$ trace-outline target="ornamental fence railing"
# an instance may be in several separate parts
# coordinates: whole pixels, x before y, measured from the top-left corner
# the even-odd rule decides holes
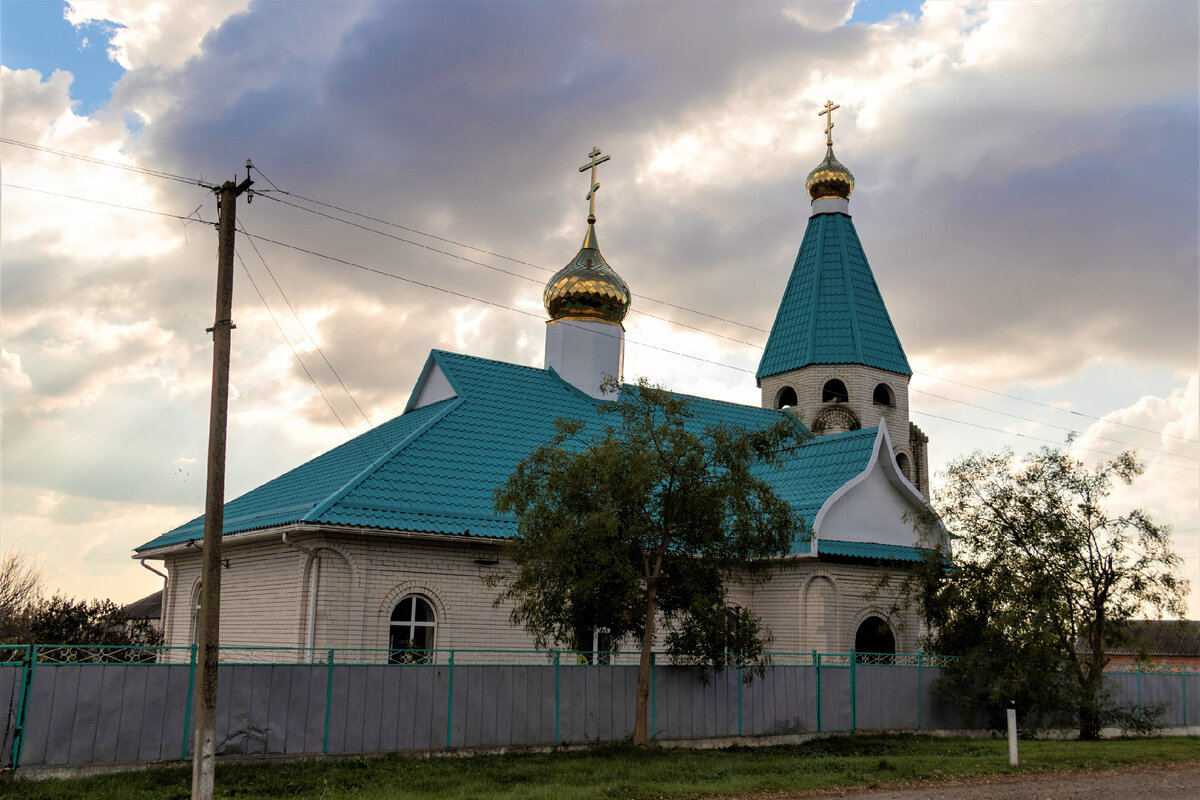
[[[396,650],[227,647],[220,650],[217,753],[242,756],[414,752],[459,748],[534,746],[618,740],[632,735],[638,653],[510,650]],[[739,664],[734,655],[721,671],[673,663],[662,653],[653,654],[647,727],[656,740],[889,730],[964,729],[985,727],[980,719],[966,720],[933,690],[950,656],[853,652],[845,653],[771,653],[771,663],[760,674]],[[0,741],[0,768],[176,761],[190,757],[189,729],[196,686],[196,647],[31,645],[0,647],[0,707],[7,711]],[[1200,668],[1117,665],[1105,678],[1116,702],[1166,707],[1163,725],[1195,725],[1200,718]]]

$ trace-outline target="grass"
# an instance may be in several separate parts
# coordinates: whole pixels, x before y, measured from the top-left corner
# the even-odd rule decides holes
[[[732,796],[971,779],[986,780],[999,776],[1106,769],[1178,763],[1200,764],[1200,737],[1112,740],[1097,742],[1022,741],[1020,768],[1008,767],[1006,741],[904,735],[843,737],[815,740],[798,745],[711,750],[661,749],[640,750],[624,744],[600,746],[583,751],[430,758],[335,759],[286,762],[218,764],[216,797],[243,800],[302,798],[376,800],[399,798],[435,798],[439,800],[478,798],[581,800],[585,798],[634,798],[641,800]],[[190,795],[190,768],[163,767],[136,772],[62,780],[28,781],[0,780],[0,797],[52,800],[81,797],[118,800],[183,799]]]

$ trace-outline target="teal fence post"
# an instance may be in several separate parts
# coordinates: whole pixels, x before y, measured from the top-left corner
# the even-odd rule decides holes
[[[656,665],[655,653],[651,650],[650,657],[650,683],[651,705],[651,724],[650,739],[654,739],[657,733],[656,700],[656,674],[655,663]]]
[[[326,699],[324,715],[323,748],[322,753],[328,753],[332,690],[333,670],[335,658],[335,650],[331,648],[328,652],[327,659],[327,676]]]
[[[821,675],[821,654],[814,650],[813,653],[813,661],[815,666],[816,684],[816,710],[817,732],[820,733],[823,731],[822,722],[822,698]]]
[[[188,686],[181,751],[181,760],[187,760],[187,750],[191,732],[191,717],[194,698],[194,689],[197,658],[197,643],[193,643],[189,646],[190,656],[189,682]]]
[[[555,683],[554,706],[554,743],[558,744],[560,740],[560,660],[561,653],[555,650],[554,657]]]
[[[922,665],[923,653],[918,652],[917,657],[917,722],[916,726],[919,731],[922,726]]]
[[[853,647],[850,652],[850,677],[851,709],[851,731],[856,731],[856,713],[857,709],[856,692],[856,674],[857,652]]]
[[[37,656],[37,645],[30,646],[26,645],[23,649],[21,686],[16,717],[14,723],[14,736],[11,754],[11,768],[15,771],[20,763],[25,723],[27,715],[28,697],[34,666]]]
[[[454,672],[455,650],[450,651],[448,666],[448,688],[446,742],[446,747],[450,749],[452,742],[452,724],[453,702],[454,680]]]

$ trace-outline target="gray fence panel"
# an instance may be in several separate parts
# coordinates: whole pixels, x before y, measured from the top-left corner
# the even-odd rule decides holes
[[[1182,686],[1179,676],[1162,674],[1142,674],[1141,679],[1141,689],[1140,698],[1142,706],[1153,706],[1160,705],[1165,706],[1161,721],[1163,725],[1176,726],[1183,724],[1182,703]]]
[[[1187,720],[1189,724],[1197,724],[1192,711],[1192,684],[1184,685],[1185,680],[1196,681],[1195,675],[1186,678],[1179,674],[1156,674],[1120,672],[1105,674],[1105,684],[1110,693],[1110,700],[1119,707],[1130,709],[1140,706],[1146,708],[1165,704],[1163,716],[1159,720],[1160,724],[1167,726],[1183,726],[1185,716],[1184,693],[1188,692]]]
[[[1104,677],[1104,684],[1109,693],[1109,700],[1119,706],[1131,706],[1136,704],[1138,690],[1137,683],[1138,675],[1129,673],[1107,673]]]
[[[912,729],[917,727],[918,712],[917,668],[904,666],[860,665],[855,666],[856,728],[862,730]]]
[[[821,698],[821,732],[847,731],[851,729],[851,672],[849,666],[838,666],[834,667],[823,665],[820,668]]]
[[[20,703],[23,684],[24,666],[0,666],[0,713],[4,714],[3,726],[0,730],[0,768],[11,766],[11,759],[15,733],[16,719]]]
[[[101,676],[100,707],[91,759],[91,763],[109,763],[117,761],[117,744],[120,727],[123,701],[123,690],[126,670],[122,665],[115,668],[108,665],[91,667],[90,670]],[[82,761],[78,763],[89,763]]]
[[[1192,726],[1200,725],[1200,674],[1183,675],[1182,692],[1187,702],[1182,703],[1185,712],[1185,723]]]
[[[178,758],[183,735],[182,724],[185,703],[188,667],[151,664],[40,664],[35,667],[30,692],[22,756],[22,765],[74,765],[96,763],[134,763]]]
[[[957,730],[972,727],[964,723],[962,716],[954,702],[945,691],[939,688],[938,683],[944,675],[941,667],[923,667],[921,671],[921,694],[922,712],[921,727],[925,729],[946,730]]]

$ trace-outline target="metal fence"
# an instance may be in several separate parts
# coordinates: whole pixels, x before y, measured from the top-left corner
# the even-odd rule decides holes
[[[448,748],[535,745],[618,740],[632,734],[637,677],[636,654],[479,650],[411,651],[222,648],[217,711],[218,753],[249,755],[409,752]],[[195,649],[39,646],[0,649],[0,707],[7,705],[0,766],[38,766],[171,761],[190,757],[188,733],[195,685]],[[649,725],[653,738],[672,739],[871,730],[964,729],[978,726],[935,698],[933,688],[947,659],[924,654],[818,653],[772,653],[772,665],[757,677],[733,663],[720,672],[669,663],[658,653],[651,673]],[[1200,720],[1200,670],[1161,674],[1137,670],[1110,674],[1110,688],[1125,703],[1167,704],[1166,725],[1186,725]]]

